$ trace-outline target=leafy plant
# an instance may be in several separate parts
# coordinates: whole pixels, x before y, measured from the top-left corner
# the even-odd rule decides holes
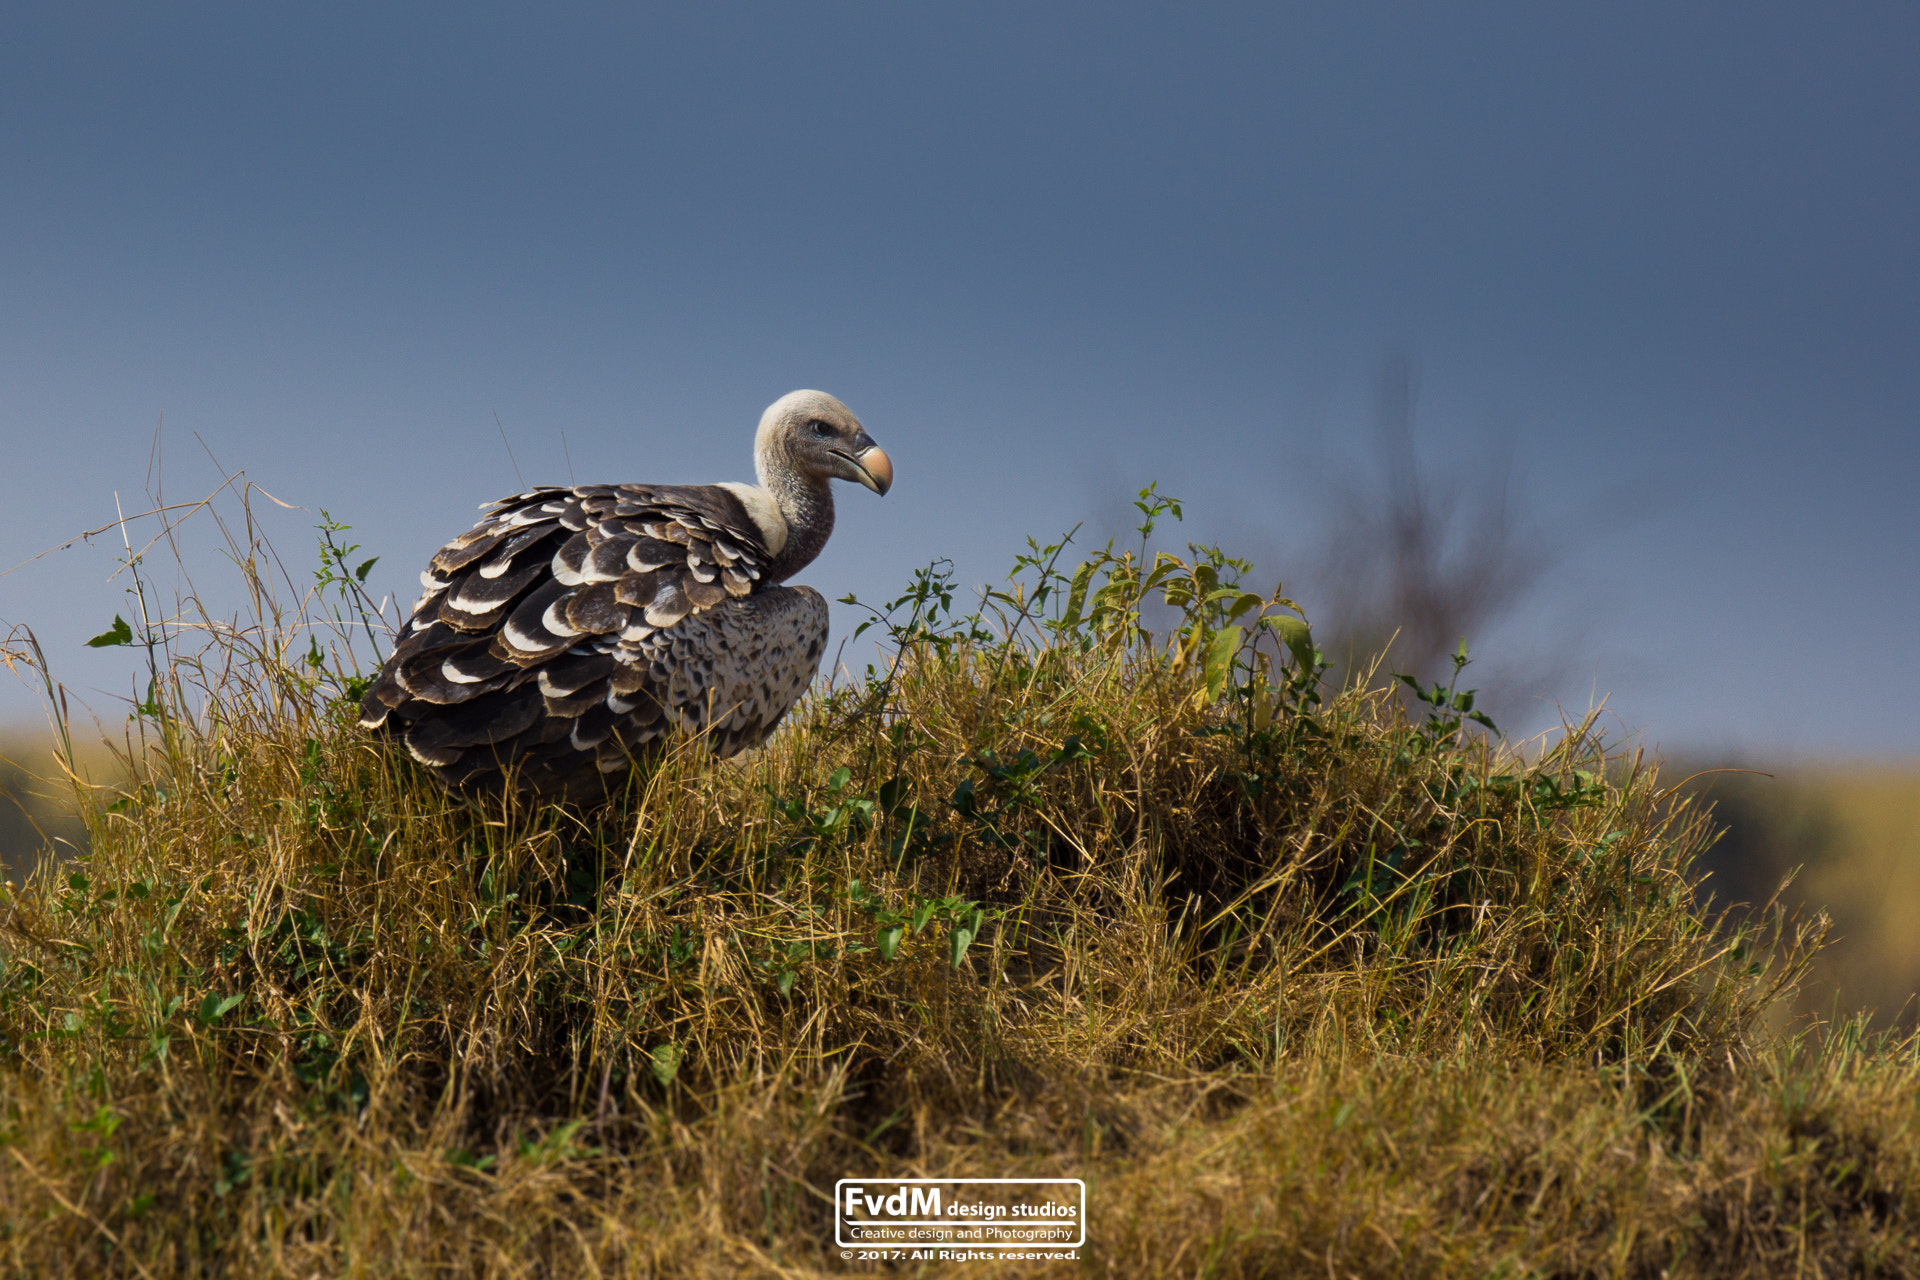
[[[1456,692],[1459,676],[1470,662],[1464,637],[1450,657],[1453,671],[1445,687],[1436,682],[1427,688],[1414,676],[1396,673],[1395,678],[1410,689],[1414,698],[1428,708],[1424,722],[1419,728],[1419,738],[1429,750],[1454,742],[1467,722],[1478,724],[1492,732],[1497,732],[1497,727],[1487,715],[1474,709],[1475,690]]]

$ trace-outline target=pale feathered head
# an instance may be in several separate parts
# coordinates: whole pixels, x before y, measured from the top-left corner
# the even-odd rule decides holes
[[[791,470],[811,480],[843,479],[857,482],[879,494],[886,494],[894,478],[890,459],[865,431],[858,419],[835,397],[816,390],[798,390],[781,397],[763,413],[756,436],[756,463],[762,485],[774,486],[780,470]]]

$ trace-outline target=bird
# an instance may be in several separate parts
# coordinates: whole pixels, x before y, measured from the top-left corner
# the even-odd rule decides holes
[[[765,741],[812,682],[829,635],[827,601],[812,587],[782,585],[817,558],[834,527],[833,480],[852,481],[883,496],[893,484],[892,462],[845,405],[825,392],[799,389],[773,402],[759,420],[753,453],[758,484],[671,485],[634,483],[534,488],[483,506],[479,523],[435,553],[421,578],[424,591],[361,702],[360,728],[398,740],[451,793],[511,790],[541,798],[591,802],[609,797],[633,767],[658,754],[680,733],[697,737],[723,759]]]

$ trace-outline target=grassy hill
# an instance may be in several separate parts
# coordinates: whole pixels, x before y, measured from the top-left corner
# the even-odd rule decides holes
[[[1427,688],[1413,720],[1385,693],[1331,693],[1310,637],[1287,601],[1240,591],[1234,562],[1208,549],[1155,553],[1143,546],[1074,562],[1038,547],[979,614],[955,616],[951,582],[931,568],[878,618],[893,658],[807,701],[762,752],[719,763],[688,743],[601,812],[447,798],[401,754],[351,727],[356,660],[317,623],[352,624],[352,591],[280,605],[258,548],[237,557],[267,601],[250,627],[212,629],[209,650],[167,634],[120,782],[91,807],[88,855],[11,886],[0,914],[0,1254],[18,1275],[812,1275],[857,1270],[833,1245],[831,1190],[841,1176],[1078,1176],[1089,1184],[1088,1244],[1074,1261],[967,1264],[966,1274],[1517,1276],[1913,1275],[1920,1272],[1920,1074],[1913,1041],[1868,1036],[1860,1023],[1793,1034],[1774,1016],[1805,972],[1823,924],[1764,909],[1727,922],[1703,916],[1692,881],[1712,823],[1640,758],[1611,755],[1586,724],[1531,760],[1479,732],[1460,688]],[[1149,600],[1175,620],[1152,634],[1140,622]]]

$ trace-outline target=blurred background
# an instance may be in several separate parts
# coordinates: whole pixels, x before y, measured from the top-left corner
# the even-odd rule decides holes
[[[1135,491],[1152,480],[1185,504],[1175,538],[1219,543],[1288,587],[1346,667],[1391,643],[1388,666],[1429,675],[1463,636],[1494,717],[1523,738],[1600,707],[1611,739],[1657,752],[1708,790],[1732,830],[1709,861],[1722,900],[1762,899],[1796,865],[1795,900],[1837,917],[1820,999],[1895,1014],[1920,979],[1920,695],[1913,678],[1920,567],[1920,8],[1458,5],[869,4],[662,6],[12,6],[0,21],[0,631],[31,626],[89,741],[120,734],[142,670],[132,651],[83,643],[134,611],[120,563],[158,531],[141,511],[202,498],[240,470],[291,579],[306,582],[322,512],[354,529],[376,594],[411,600],[418,566],[487,500],[536,482],[746,479],[759,409],[801,385],[840,394],[897,461],[893,494],[844,494],[838,533],[808,577],[829,595],[884,599],[939,556],[975,585],[1000,578],[1027,536],[1125,534]],[[0,843],[13,867],[80,837],[47,773],[43,686],[27,670],[0,684]],[[143,566],[159,586],[230,612],[242,603],[204,512]]]

